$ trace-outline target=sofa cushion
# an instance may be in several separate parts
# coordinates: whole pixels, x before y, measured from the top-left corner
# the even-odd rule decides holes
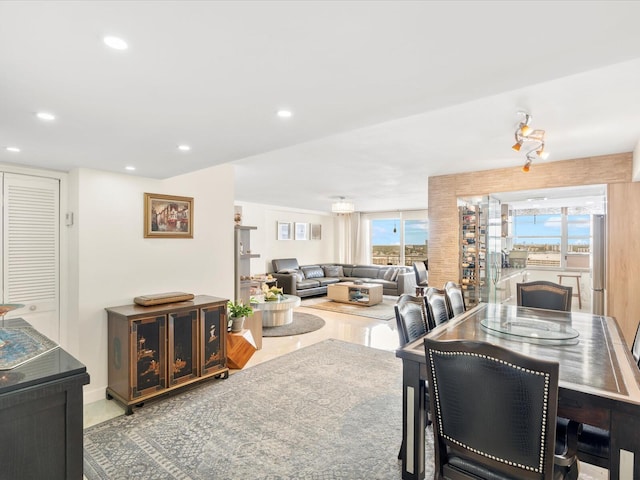
[[[324,277],[326,278],[322,278],[318,279],[320,283],[321,286],[325,286],[330,284],[339,283],[340,281],[340,279],[336,277]]]
[[[356,266],[352,270],[351,277],[371,278],[378,278],[379,267]]]
[[[323,265],[322,268],[324,272],[324,276],[327,277],[335,277],[335,278],[344,276],[343,268],[342,266],[334,265]]]
[[[343,271],[343,276],[346,277],[351,277],[352,275],[353,266],[348,266],[342,265]]]
[[[293,270],[295,271],[291,272],[295,277],[297,282],[299,282],[305,279],[304,273],[300,270]]]
[[[320,266],[315,265],[313,266],[304,266],[300,268],[303,272],[306,279],[321,278],[325,276],[325,274],[323,270]]]
[[[311,279],[303,279],[305,280],[298,281],[295,287],[299,290],[303,290],[305,289],[319,287],[321,283],[317,280]]]

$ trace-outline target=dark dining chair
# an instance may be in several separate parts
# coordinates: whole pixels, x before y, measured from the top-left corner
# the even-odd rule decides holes
[[[402,294],[394,307],[398,332],[400,345],[402,347],[411,342],[418,339],[423,336],[430,330],[429,325],[425,302],[423,298],[407,294]]]
[[[451,317],[458,315],[465,312],[466,308],[463,293],[460,285],[454,282],[450,281],[444,285],[444,289],[446,293],[447,305],[449,309],[449,313]]]
[[[547,281],[535,281],[526,283],[516,283],[517,297],[517,305],[520,306],[562,311],[571,311],[572,287],[561,285]]]
[[[430,330],[425,302],[423,297],[406,294],[402,294],[394,307],[398,332],[400,348],[422,337]],[[429,400],[428,386],[425,382],[425,409],[428,410]],[[401,459],[404,455],[405,438],[403,438],[398,458]],[[431,423],[427,419],[427,424]]]
[[[571,420],[557,446],[556,429],[559,364],[526,356],[504,348],[484,342],[459,340],[441,341],[424,338],[428,377],[431,387],[431,411],[434,433],[435,479],[465,479],[574,480],[578,478],[578,461],[576,455],[577,435],[581,425]]]
[[[418,262],[414,262],[413,265],[414,272],[416,279],[416,291],[421,293],[425,291],[423,290],[428,287],[428,271],[426,265],[422,260]]]
[[[445,291],[434,287],[428,287],[425,293],[425,300],[427,307],[427,311],[429,318],[430,327],[431,329],[449,320],[451,317],[447,304],[446,293]]]

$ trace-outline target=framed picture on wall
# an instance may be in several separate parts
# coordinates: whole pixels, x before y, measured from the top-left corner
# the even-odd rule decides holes
[[[311,234],[310,236],[311,240],[321,240],[321,229],[322,225],[320,224],[311,224]]]
[[[304,223],[297,223],[296,221],[295,226],[295,239],[298,240],[308,240],[308,225],[310,224]]]
[[[193,198],[160,194],[148,193],[144,193],[144,238],[193,238]]]
[[[293,237],[292,232],[292,224],[289,222],[277,222],[277,240],[292,240]]]

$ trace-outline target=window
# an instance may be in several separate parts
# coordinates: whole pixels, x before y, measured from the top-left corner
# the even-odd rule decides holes
[[[428,251],[428,222],[426,212],[402,212],[395,218],[381,218],[380,214],[375,215],[380,218],[371,218],[371,251],[372,263],[378,265],[403,265],[410,266],[416,261],[423,261],[427,259]]]
[[[513,224],[514,248],[530,251],[527,265],[533,266],[552,267],[589,268],[590,238],[590,227],[591,215],[578,208],[563,207],[558,208],[515,210],[513,214]]]

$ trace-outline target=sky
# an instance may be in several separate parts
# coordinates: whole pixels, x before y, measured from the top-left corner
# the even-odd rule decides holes
[[[519,216],[512,224],[512,235],[516,237],[525,237],[532,236],[541,238],[525,239],[523,243],[560,244],[561,226],[561,217],[555,213],[551,215]],[[400,220],[386,219],[384,220],[373,220],[371,224],[372,236],[372,245],[400,245],[400,230],[401,224]],[[573,215],[568,226],[569,244],[588,244],[590,232],[590,215]],[[428,222],[421,220],[406,220],[405,245],[424,245],[428,236]],[[395,226],[396,233],[392,232]]]
[[[560,244],[561,228],[561,217],[555,213],[550,215],[526,215],[514,217],[512,224],[511,234],[515,237],[515,243],[536,244]],[[570,217],[568,225],[568,244],[588,244],[590,232],[590,215],[574,215]],[[536,238],[520,239],[527,236],[541,238]]]
[[[401,223],[398,219],[397,221],[392,220],[372,220],[371,224],[372,238],[372,245],[400,245],[400,233]],[[428,236],[427,226],[428,222],[421,220],[405,220],[405,245],[424,245]],[[395,225],[396,233],[392,233]]]

